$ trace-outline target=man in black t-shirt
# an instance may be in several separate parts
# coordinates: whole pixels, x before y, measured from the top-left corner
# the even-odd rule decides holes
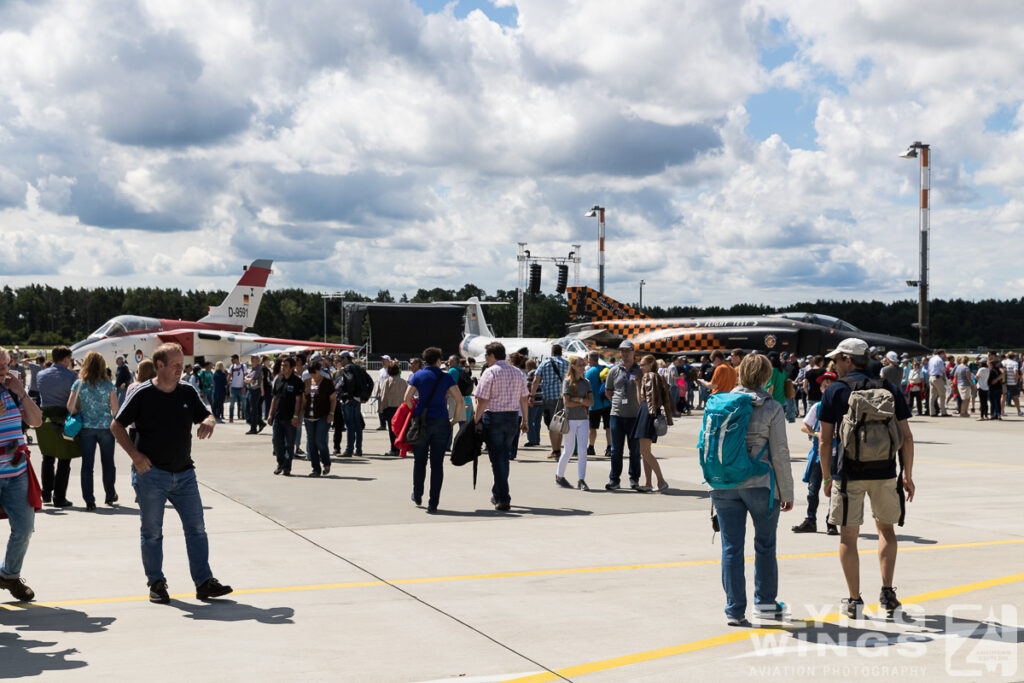
[[[290,357],[284,357],[281,361],[281,373],[273,382],[270,416],[272,428],[274,453],[277,459],[277,467],[274,471],[275,475],[283,474],[290,477],[292,460],[294,456],[297,431],[303,410],[304,394],[304,383],[294,372],[294,360]]]
[[[816,355],[813,359],[811,368],[807,369],[804,374],[804,389],[807,395],[809,405],[821,400],[822,396],[819,379],[826,371],[824,364],[824,356],[820,355]]]
[[[178,344],[163,344],[152,354],[157,376],[137,387],[120,408],[110,427],[117,441],[133,461],[132,482],[137,494],[141,520],[141,553],[152,602],[166,604],[170,601],[162,565],[162,529],[165,504],[170,501],[178,513],[183,526],[191,576],[196,586],[196,597],[202,601],[232,593],[231,587],[223,585],[212,575],[208,560],[209,550],[202,505],[191,455],[191,426],[198,423],[197,437],[203,440],[212,435],[216,422],[192,386],[180,380],[184,362],[182,350]],[[137,433],[135,442],[128,436],[127,427],[134,424]]]
[[[821,429],[819,454],[825,496],[830,498],[829,523],[840,525],[840,561],[849,590],[849,598],[843,600],[844,611],[850,618],[859,618],[864,607],[860,594],[859,560],[857,542],[863,518],[865,494],[869,499],[879,536],[878,552],[882,577],[881,604],[890,614],[901,605],[896,598],[893,582],[898,543],[893,527],[902,517],[901,488],[906,494],[906,501],[912,501],[915,491],[912,475],[914,460],[914,443],[909,424],[910,410],[901,391],[889,383],[867,374],[869,361],[868,346],[862,339],[848,338],[827,356],[834,359],[836,370],[841,380],[832,384],[823,394],[818,414]],[[878,383],[893,395],[895,419],[902,437],[900,452],[903,468],[902,482],[897,480],[896,462],[881,461],[875,466],[846,460],[851,444],[840,443],[836,480],[832,477],[833,442],[837,426],[849,410],[849,402],[852,390],[878,388]]]

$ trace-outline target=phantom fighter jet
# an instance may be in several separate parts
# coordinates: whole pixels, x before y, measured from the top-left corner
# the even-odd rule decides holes
[[[588,287],[568,287],[569,313],[576,322],[570,326],[570,331],[589,341],[612,347],[627,338],[633,343],[638,353],[699,355],[718,349],[742,348],[749,351],[791,353],[801,356],[821,354],[837,347],[842,339],[856,337],[881,350],[920,356],[930,352],[925,346],[903,338],[865,332],[840,319],[818,313],[786,312],[769,315],[653,319]]]

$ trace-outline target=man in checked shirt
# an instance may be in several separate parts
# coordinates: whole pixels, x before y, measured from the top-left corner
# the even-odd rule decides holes
[[[480,379],[474,395],[475,401],[474,421],[483,424],[485,437],[494,478],[491,502],[498,511],[510,510],[509,473],[509,456],[520,430],[526,433],[527,427],[526,419],[520,424],[519,415],[527,415],[529,394],[523,372],[506,362],[506,350],[500,342],[492,342],[485,347],[485,359],[486,367]]]

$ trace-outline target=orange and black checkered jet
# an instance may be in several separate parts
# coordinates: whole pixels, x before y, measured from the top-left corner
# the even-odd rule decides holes
[[[865,332],[841,320],[822,314],[789,312],[772,315],[653,319],[588,287],[568,287],[567,292],[571,320],[570,331],[589,341],[606,346],[613,346],[626,339],[631,340],[639,353],[700,355],[719,349],[741,348],[747,350],[787,352],[802,356],[824,353],[835,348],[842,339],[856,337],[881,350],[920,356],[928,352],[927,348],[915,342],[902,338]]]

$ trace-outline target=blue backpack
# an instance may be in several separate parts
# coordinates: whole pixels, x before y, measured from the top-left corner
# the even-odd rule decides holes
[[[751,457],[746,447],[746,432],[753,409],[752,396],[742,393],[716,393],[708,398],[703,415],[703,422],[698,444],[700,463],[706,483],[715,489],[727,489],[734,488],[751,477],[766,474],[770,475],[770,486],[771,494],[769,510],[774,507],[774,472],[770,463],[761,460],[769,447],[767,441],[755,459]]]

